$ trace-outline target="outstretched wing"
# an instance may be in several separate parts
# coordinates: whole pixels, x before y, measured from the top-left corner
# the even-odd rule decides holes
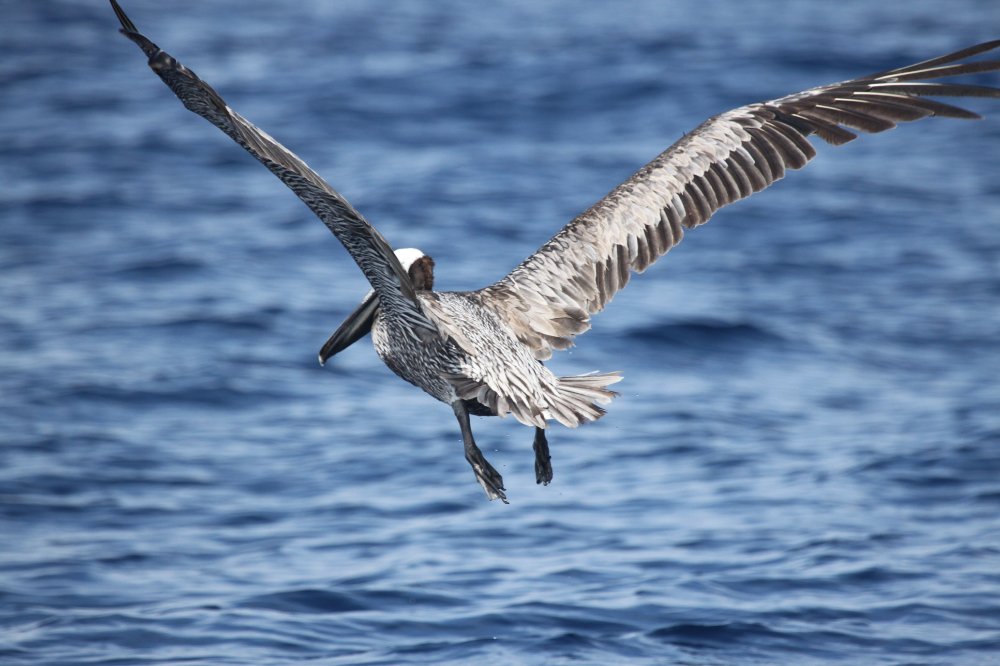
[[[294,192],[322,221],[337,237],[357,263],[383,303],[409,319],[418,332],[428,331],[436,334],[436,329],[420,308],[413,286],[388,243],[348,202],[297,156],[230,108],[218,93],[191,71],[140,33],[115,0],[110,0],[122,27],[121,32],[138,45],[149,58],[149,66],[165,82],[188,109],[210,121],[262,163]]]
[[[963,84],[926,82],[943,77],[1000,70],[1000,60],[960,62],[1000,47],[1000,39],[916,64],[801,92],[768,102],[747,105],[713,117],[688,134],[575,219],[503,279],[479,292],[483,302],[507,321],[521,341],[533,349],[537,359],[550,358],[552,350],[571,347],[574,337],[590,329],[590,315],[597,313],[628,283],[631,271],[641,272],[680,241],[684,231],[706,222],[717,209],[761,190],[783,177],[785,170],[802,168],[816,153],[806,137],[815,134],[830,144],[842,144],[857,138],[847,127],[871,133],[889,130],[897,123],[932,116],[978,118],[978,114],[925,97],[930,96],[967,96],[1000,97],[1000,89]]]

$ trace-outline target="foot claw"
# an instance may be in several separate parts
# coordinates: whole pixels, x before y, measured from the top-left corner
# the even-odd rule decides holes
[[[484,457],[477,461],[469,460],[475,474],[477,480],[483,488],[490,500],[499,499],[505,504],[509,504],[505,494],[505,489],[501,475],[492,466]]]

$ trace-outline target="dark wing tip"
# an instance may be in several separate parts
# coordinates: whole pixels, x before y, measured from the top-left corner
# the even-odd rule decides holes
[[[919,70],[926,70],[969,58],[995,50],[1000,47],[1000,38],[974,45],[945,55],[922,61],[909,65],[872,74],[865,78],[877,78],[894,75],[900,75]]]
[[[121,24],[123,33],[129,33],[127,32],[137,33],[138,31],[136,27],[122,9],[116,0],[109,0],[115,13]]]
[[[151,58],[160,51],[159,47],[139,32],[135,25],[125,13],[116,0],[110,0],[113,9],[121,25],[120,32],[138,45],[147,56]]]

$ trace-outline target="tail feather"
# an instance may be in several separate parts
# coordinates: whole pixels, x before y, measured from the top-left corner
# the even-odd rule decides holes
[[[551,401],[545,416],[558,421],[566,427],[576,427],[581,424],[599,419],[606,411],[600,406],[610,403],[618,394],[605,387],[623,379],[619,371],[609,373],[592,373],[581,375],[558,377],[558,392],[550,397]]]
[[[480,380],[476,380],[460,375],[445,375],[460,399],[477,401],[494,414],[502,417],[510,413],[522,424],[546,428],[546,420],[555,420],[567,427],[576,427],[581,424],[599,419],[606,411],[599,405],[606,405],[619,394],[604,387],[622,380],[619,372],[600,374],[595,373],[562,377],[552,377],[555,383],[547,383],[535,399],[524,399],[524,393],[498,392]]]

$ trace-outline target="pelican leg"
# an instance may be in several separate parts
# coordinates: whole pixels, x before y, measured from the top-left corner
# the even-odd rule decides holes
[[[552,481],[553,473],[549,451],[548,443],[545,434],[545,430],[536,426],[533,447],[535,454],[535,460],[536,484],[548,485]]]
[[[463,439],[466,459],[472,467],[477,480],[483,488],[490,500],[499,499],[505,504],[509,503],[504,492],[502,477],[485,458],[473,438],[470,425],[468,410],[462,400],[456,400],[452,406],[461,428]]]

